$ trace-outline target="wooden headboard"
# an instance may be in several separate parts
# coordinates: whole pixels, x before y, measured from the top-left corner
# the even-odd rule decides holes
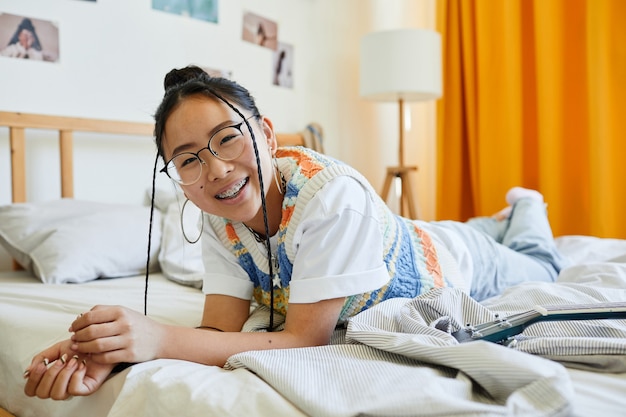
[[[59,136],[61,191],[61,197],[72,198],[74,193],[73,184],[73,132],[93,132],[114,134],[146,136],[153,137],[153,124],[110,120],[55,116],[13,112],[0,112],[0,126],[8,127],[11,153],[12,200],[14,203],[26,201],[26,186],[25,149],[26,129],[40,129],[55,130],[59,132]],[[281,133],[276,135],[280,146],[306,145],[303,133]]]

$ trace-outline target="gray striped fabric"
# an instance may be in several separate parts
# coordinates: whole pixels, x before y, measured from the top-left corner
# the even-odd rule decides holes
[[[518,337],[515,349],[559,361],[569,367],[602,372],[626,372],[626,320],[589,320],[587,321],[553,322],[538,323],[529,327]],[[524,311],[535,305],[588,304],[606,302],[626,302],[626,263],[599,263],[571,267],[562,272],[556,284],[534,283],[517,286],[508,290],[503,295],[482,303],[491,311],[511,314]]]
[[[321,347],[247,352],[232,356],[226,366],[231,369],[244,367],[256,373],[307,414],[317,416],[564,416],[571,414],[572,384],[564,367],[550,358],[571,366],[618,372],[626,370],[626,320],[608,320],[539,323],[527,328],[514,349],[483,341],[460,344],[449,334],[432,326],[445,316],[454,331],[468,323],[481,323],[493,320],[495,312],[503,315],[526,311],[538,304],[568,304],[626,300],[626,264],[624,270],[604,277],[596,271],[573,271],[560,277],[556,284],[529,283],[512,288],[500,296],[480,304],[456,289],[437,289],[414,299],[394,299],[386,301],[352,318],[346,331],[337,331],[332,345]],[[264,329],[267,311],[259,310],[252,317],[246,330]]]

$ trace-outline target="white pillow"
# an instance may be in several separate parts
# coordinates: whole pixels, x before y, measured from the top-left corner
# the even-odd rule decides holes
[[[162,273],[169,279],[180,284],[198,288],[202,288],[204,269],[202,258],[201,240],[192,245],[186,241],[183,236],[180,217],[182,204],[174,201],[167,208],[163,217],[161,248],[159,254],[159,261]],[[184,216],[185,232],[190,240],[195,240],[201,232],[198,223],[201,215],[200,210],[189,201],[185,208]]]
[[[109,278],[145,274],[150,207],[84,201],[69,199],[62,199],[43,203],[19,203],[0,207],[0,242],[17,262],[45,283],[80,283],[103,277]],[[153,222],[150,271],[158,269],[158,254],[161,238],[161,214],[155,210]]]

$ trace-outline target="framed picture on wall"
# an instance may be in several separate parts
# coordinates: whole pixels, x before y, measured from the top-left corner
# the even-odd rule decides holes
[[[243,23],[242,40],[253,43],[273,50],[277,50],[278,28],[275,22],[263,17],[250,12],[245,12],[243,18]]]
[[[54,22],[24,16],[5,13],[0,13],[0,55],[5,57],[23,59],[38,61],[57,62],[59,59],[59,33],[58,24]]]
[[[282,42],[278,42],[277,47],[273,55],[273,79],[272,81],[274,85],[289,88],[293,88],[293,46]]]
[[[184,16],[209,22],[216,23],[218,22],[218,10],[219,0],[152,0],[152,7],[153,9]]]

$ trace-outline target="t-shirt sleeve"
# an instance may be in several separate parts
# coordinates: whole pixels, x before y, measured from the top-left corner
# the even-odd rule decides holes
[[[334,179],[320,189],[307,205],[295,232],[293,242],[295,255],[290,286],[290,303],[311,303],[326,299],[345,297],[378,289],[388,282],[389,276],[383,260],[383,239],[376,204],[368,191],[354,177],[342,176]]]

